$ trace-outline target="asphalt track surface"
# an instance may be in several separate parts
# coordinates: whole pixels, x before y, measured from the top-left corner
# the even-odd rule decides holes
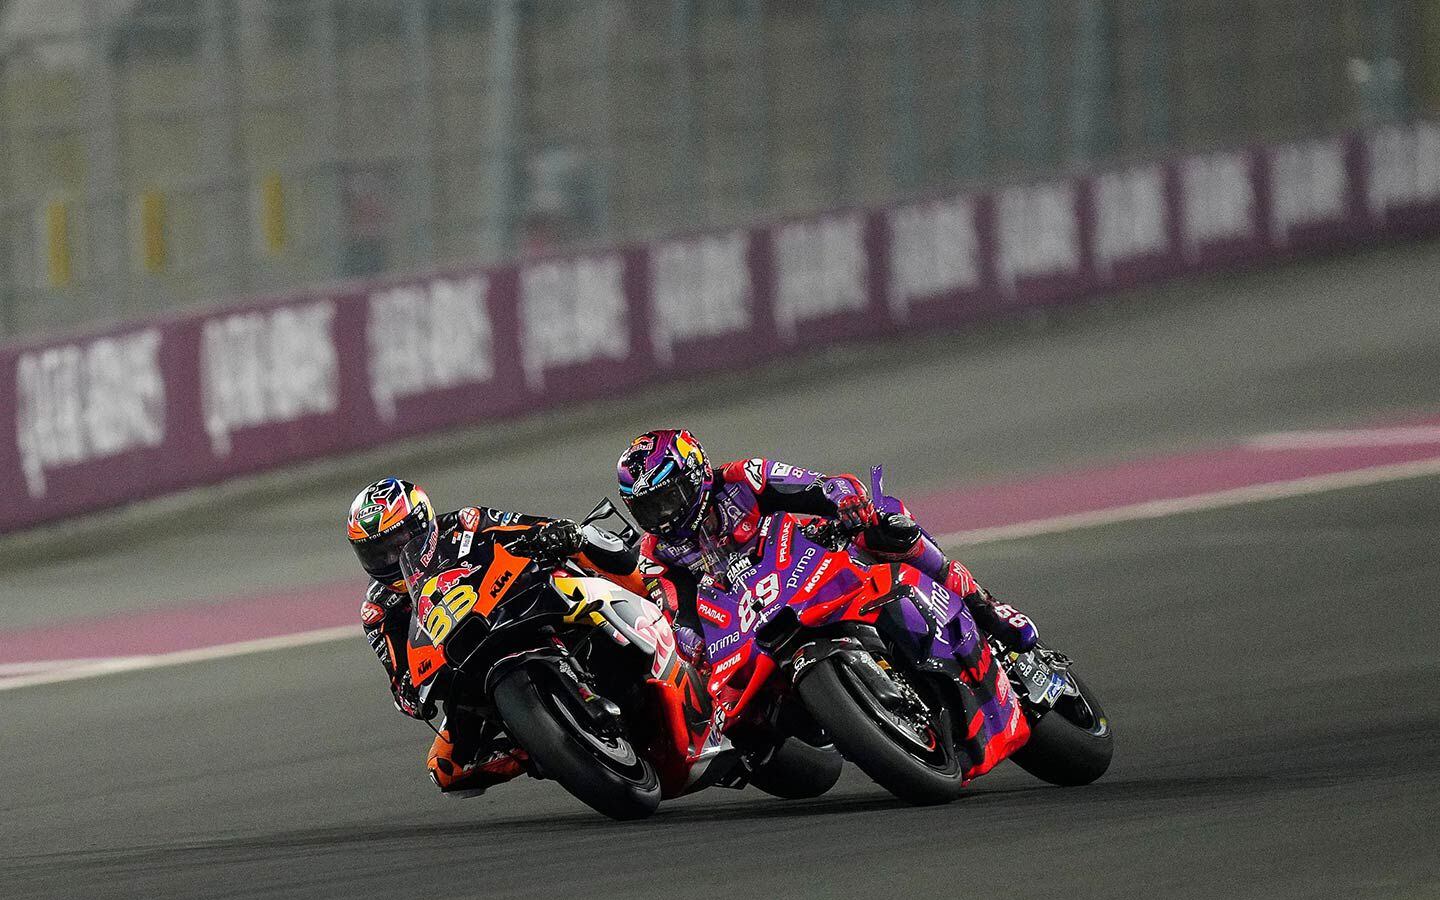
[[[427,731],[390,710],[375,663],[359,640],[0,693],[0,897],[795,896],[954,895],[1228,897],[1440,897],[1440,868],[1431,824],[1440,816],[1439,650],[1440,478],[1419,479],[984,545],[963,554],[984,580],[1034,614],[1051,641],[1075,654],[1118,729],[1116,764],[1099,784],[1070,791],[1047,787],[1007,765],[946,808],[907,809],[852,770],[829,796],[799,803],[718,790],[666,804],[650,822],[622,825],[598,818],[552,784],[523,780],[467,802],[439,799],[421,775]],[[469,434],[155,505],[0,544],[3,625],[25,624],[340,576],[349,562],[332,534],[349,493],[381,463],[428,480],[441,503],[472,495],[557,513],[582,511],[607,486],[604,469],[629,431],[683,416],[721,454],[760,452],[831,468],[890,462],[900,492],[1279,429],[1339,424],[1440,409],[1440,246],[1424,245],[1134,296],[1036,327],[1008,327],[908,348],[882,345],[760,375],[743,389],[681,388],[638,401]]]

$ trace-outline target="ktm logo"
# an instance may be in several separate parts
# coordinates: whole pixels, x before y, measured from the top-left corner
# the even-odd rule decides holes
[[[507,570],[496,582],[489,592],[489,596],[493,599],[499,597],[511,580],[513,573]]]
[[[422,675],[428,672],[432,667],[432,660],[428,659],[424,659],[418,667],[418,672]]]

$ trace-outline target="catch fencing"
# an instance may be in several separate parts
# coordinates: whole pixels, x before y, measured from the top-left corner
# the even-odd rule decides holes
[[[1419,122],[1330,137],[1187,156],[1085,174],[1012,182],[882,207],[841,209],[749,228],[706,232],[602,251],[407,278],[352,283],[208,312],[138,321],[101,334],[0,349],[0,474],[16,487],[3,532],[300,461],[371,447],[403,436],[486,421],[842,342],[975,322],[1163,279],[1440,232],[1440,123]]]
[[[37,337],[344,278],[410,273],[649,240],[684,229],[725,229],[842,206],[877,204],[934,190],[1265,141],[1277,142],[1440,115],[1440,0],[727,0],[0,0],[0,335]]]

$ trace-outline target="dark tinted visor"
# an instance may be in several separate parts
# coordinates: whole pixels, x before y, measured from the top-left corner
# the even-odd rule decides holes
[[[369,574],[378,581],[389,584],[401,578],[400,564],[401,553],[417,536],[426,533],[426,524],[412,518],[381,534],[352,544],[363,568]]]
[[[699,488],[690,477],[681,476],[672,479],[665,484],[629,498],[630,509],[640,527],[647,531],[661,531],[676,524],[691,511]]]

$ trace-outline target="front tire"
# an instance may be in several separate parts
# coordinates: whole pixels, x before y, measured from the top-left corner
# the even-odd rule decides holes
[[[962,791],[962,762],[952,742],[941,726],[931,723],[924,739],[907,740],[893,721],[886,720],[889,714],[842,658],[833,656],[814,664],[796,686],[811,716],[824,728],[843,755],[893,795],[915,805],[931,805],[952,802]]]
[[[1107,771],[1113,757],[1113,732],[1102,708],[1089,688],[1072,670],[1069,674],[1079,691],[1079,697],[1063,696],[1055,706],[1031,723],[1031,738],[1010,757],[1023,769],[1039,779],[1058,786],[1081,786],[1094,782]]]
[[[584,717],[574,714],[559,691],[567,690],[560,676],[542,664],[524,665],[505,675],[495,687],[493,699],[508,732],[526,752],[544,775],[560,783],[567,791],[597,811],[616,820],[631,820],[649,817],[659,805],[661,793],[658,776],[649,762],[639,757],[631,743],[623,737],[605,737],[586,728]]]

